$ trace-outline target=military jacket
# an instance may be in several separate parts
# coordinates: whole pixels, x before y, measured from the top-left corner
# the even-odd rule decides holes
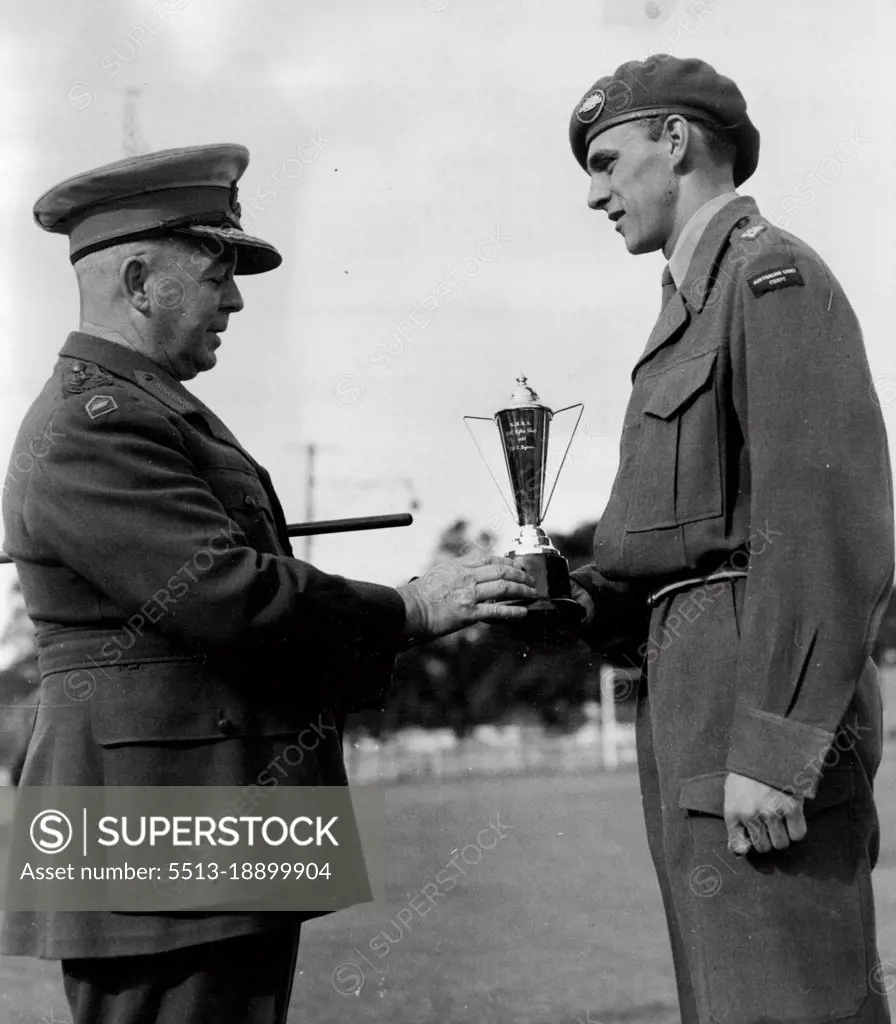
[[[764,220],[751,197],[738,197],[720,210],[705,229],[681,287],[664,308],[632,373],[633,390],[623,424],[619,467],[609,502],[596,532],[593,564],[573,574],[594,598],[598,613],[588,641],[603,650],[625,633],[637,634],[641,662],[652,657],[645,598],[664,584],[727,569],[747,570],[736,679],[738,712],[732,724],[727,767],[781,789],[829,743],[852,698],[893,585],[894,551],[892,488],[886,436],[856,316],[833,273],[804,242]]]
[[[41,697],[20,784],[25,785],[345,785],[340,732],[344,714],[387,685],[404,622],[404,605],[396,590],[328,575],[292,557],[284,516],[267,472],[247,453],[216,415],[162,368],[117,343],[74,332],[66,342],[52,376],[25,417],[10,463],[4,490],[5,547],[16,563],[28,612],[35,624],[42,681]],[[96,914],[14,915],[6,926],[4,951],[49,956],[88,956],[151,952],[273,926],[275,915],[210,915],[201,919]]]

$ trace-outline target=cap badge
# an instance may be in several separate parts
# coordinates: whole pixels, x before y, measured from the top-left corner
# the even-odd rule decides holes
[[[576,116],[581,123],[588,124],[593,123],[600,115],[604,106],[605,100],[605,93],[602,89],[598,89],[588,95],[581,103],[576,112]]]

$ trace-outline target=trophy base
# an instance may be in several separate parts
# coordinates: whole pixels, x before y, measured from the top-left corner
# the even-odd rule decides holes
[[[537,597],[532,602],[512,602],[524,604],[527,610],[526,618],[520,622],[518,631],[543,642],[563,642],[569,640],[570,634],[585,616],[585,609],[572,598],[567,560],[552,547],[546,546],[539,551],[510,551],[507,556],[515,561],[535,579]]]
[[[585,609],[572,598],[545,598],[526,604],[527,613],[526,622],[531,624],[535,619],[538,625],[565,627],[577,625],[585,615]]]

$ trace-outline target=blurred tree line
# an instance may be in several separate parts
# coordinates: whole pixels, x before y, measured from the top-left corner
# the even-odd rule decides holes
[[[364,711],[363,724],[375,734],[390,732],[399,727],[450,728],[462,736],[478,725],[509,721],[528,721],[566,732],[584,722],[583,704],[590,700],[599,700],[599,659],[582,643],[558,647],[530,647],[516,640],[504,628],[478,625],[403,653],[397,661],[394,679],[382,713]],[[443,531],[433,561],[462,557],[471,553],[494,554],[495,538],[485,531],[474,536],[467,522],[460,519]],[[586,523],[569,535],[553,534],[553,543],[568,559],[571,570],[590,561],[595,523]]]

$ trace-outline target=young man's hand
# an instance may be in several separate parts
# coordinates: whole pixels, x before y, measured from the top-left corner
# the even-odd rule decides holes
[[[585,609],[585,616],[581,623],[582,628],[588,625],[594,620],[596,612],[593,600],[588,592],[574,580],[570,580],[573,599]]]
[[[786,849],[793,842],[803,839],[807,832],[802,798],[790,795],[758,781],[730,772],[725,780],[724,809],[725,822],[728,832],[728,849],[735,854],[745,855],[751,848],[759,853]]]

